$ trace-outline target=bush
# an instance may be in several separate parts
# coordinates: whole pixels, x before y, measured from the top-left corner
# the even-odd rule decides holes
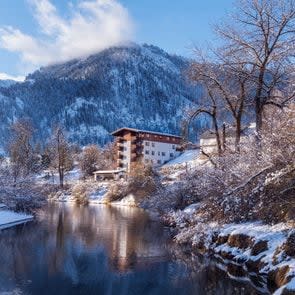
[[[74,199],[77,204],[81,204],[85,205],[89,203],[88,192],[88,185],[85,183],[81,183],[83,184],[78,184],[73,187],[72,191],[72,195]]]

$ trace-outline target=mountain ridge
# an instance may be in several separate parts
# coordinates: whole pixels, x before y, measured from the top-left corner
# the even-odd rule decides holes
[[[171,55],[156,46],[133,44],[113,47],[85,58],[73,60],[65,63],[44,67],[27,76],[24,82],[14,84],[7,87],[0,87],[0,106],[3,111],[0,115],[2,126],[0,130],[0,138],[2,142],[7,140],[4,129],[16,119],[25,117],[31,119],[37,131],[37,138],[45,143],[52,126],[57,123],[64,125],[68,132],[71,141],[84,145],[90,143],[104,144],[111,139],[110,132],[124,126],[170,133],[179,134],[180,130],[180,122],[183,116],[183,109],[198,102],[201,91],[200,87],[192,84],[185,78],[185,72],[189,66],[191,60],[175,55]],[[199,124],[204,124],[200,120]],[[10,112],[6,111],[10,108]]]

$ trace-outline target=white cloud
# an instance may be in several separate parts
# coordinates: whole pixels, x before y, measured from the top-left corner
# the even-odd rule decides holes
[[[25,77],[23,76],[13,76],[5,73],[1,73],[0,71],[0,80],[12,80],[16,81],[21,82],[25,80]]]
[[[41,34],[40,39],[24,33],[18,29],[10,26],[0,27],[0,47],[9,51],[18,53],[24,66],[32,69],[40,66],[65,61],[82,56],[86,56],[102,50],[114,45],[122,43],[130,40],[132,33],[133,26],[127,11],[122,5],[115,0],[80,0],[76,6],[71,6],[71,16],[68,18],[62,18],[59,14],[55,6],[48,0],[28,0],[33,9],[34,17],[38,23]]]

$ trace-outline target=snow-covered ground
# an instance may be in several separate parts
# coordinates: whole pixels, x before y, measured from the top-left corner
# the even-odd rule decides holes
[[[189,150],[185,151],[179,156],[165,164],[164,166],[163,164],[163,168],[178,165],[184,165],[189,164],[187,165],[192,166],[197,163],[197,159],[200,153],[200,151],[199,149],[195,149],[193,150]]]
[[[21,213],[17,213],[9,210],[1,209],[0,210],[0,230],[3,229],[17,225],[23,223],[30,221],[34,218],[32,217],[34,216]],[[5,208],[5,206],[1,206],[3,204],[0,204],[0,209],[1,208]]]
[[[295,234],[294,225],[285,223],[280,223],[273,225],[268,225],[261,222],[250,222],[238,224],[228,224],[222,225],[215,222],[207,223],[202,223],[201,219],[197,220],[197,213],[199,206],[198,204],[192,204],[183,210],[179,210],[170,214],[172,222],[176,225],[178,233],[174,239],[179,243],[189,243],[194,247],[205,247],[205,249],[213,251],[223,262],[223,266],[230,262],[236,263],[240,262],[247,273],[252,271],[246,264],[257,265],[257,271],[259,275],[263,275],[287,269],[286,273],[284,273],[284,279],[283,286],[276,291],[276,295],[280,294],[285,290],[295,292],[295,257],[289,256],[285,246],[290,244],[291,235]]]
[[[35,178],[40,182],[43,183],[59,184],[59,177],[58,173],[46,170],[42,172]],[[80,169],[76,168],[72,170],[65,173],[64,181],[66,184],[69,183],[74,183],[78,181],[81,177],[81,173]]]
[[[196,167],[209,164],[208,159],[202,157],[201,152],[200,154],[200,149],[194,149],[190,150],[187,150],[180,154],[180,156],[179,156],[174,159],[163,165],[160,169],[164,175],[168,176],[169,179],[174,180],[178,180],[182,174],[187,173],[191,171],[194,171]]]

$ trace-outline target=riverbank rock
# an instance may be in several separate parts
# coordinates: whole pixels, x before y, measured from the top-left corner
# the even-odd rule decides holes
[[[178,229],[178,233],[175,238],[178,243],[191,243],[194,247],[194,251],[198,252],[200,248],[204,248],[215,256],[218,262],[231,276],[240,278],[251,279],[253,283],[258,288],[263,288],[268,289],[272,292],[278,292],[275,294],[295,294],[295,231],[288,224],[282,223],[274,225],[267,225],[257,222],[251,223],[220,225],[213,224],[198,223],[192,226],[187,223],[184,227],[182,220],[178,215],[175,224],[175,229]]]

